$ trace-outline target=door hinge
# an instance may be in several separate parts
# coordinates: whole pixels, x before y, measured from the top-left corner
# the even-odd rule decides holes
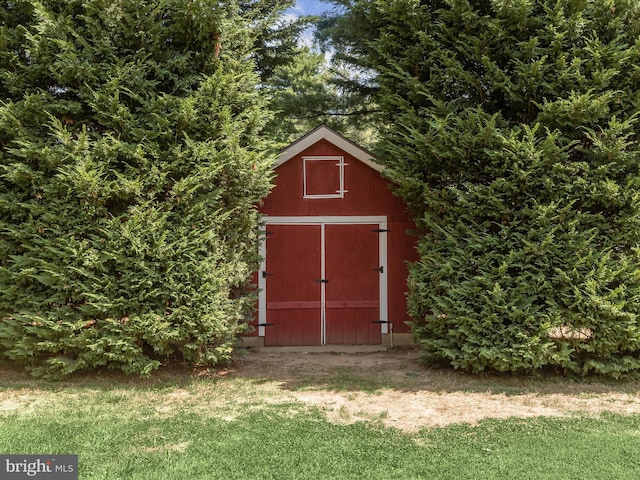
[[[328,279],[316,279],[315,283],[322,283],[326,284],[330,282],[329,281]]]
[[[374,230],[370,230],[374,233],[385,233],[390,231],[387,229],[372,229]]]
[[[271,323],[259,323],[258,326],[262,327],[266,327],[275,326],[275,324]]]
[[[262,271],[262,276],[263,278],[267,278],[268,276],[272,276],[275,274],[264,271]]]
[[[371,269],[374,271],[378,271],[380,273],[384,273],[384,266],[381,266],[379,267]]]
[[[391,322],[384,320],[375,320],[373,321],[372,322],[372,323],[377,324],[387,324]]]

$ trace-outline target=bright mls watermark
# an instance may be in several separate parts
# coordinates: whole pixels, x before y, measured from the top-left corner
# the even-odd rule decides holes
[[[48,480],[78,480],[78,455],[0,455],[0,479],[7,480],[39,479]]]

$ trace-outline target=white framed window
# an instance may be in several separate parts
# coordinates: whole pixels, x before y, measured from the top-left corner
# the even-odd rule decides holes
[[[344,161],[344,157],[340,156],[306,156],[302,157],[303,165],[303,197],[309,199],[344,198],[344,194],[347,192],[344,187],[344,167],[348,165]]]

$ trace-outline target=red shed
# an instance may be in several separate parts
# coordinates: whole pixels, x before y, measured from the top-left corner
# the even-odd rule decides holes
[[[375,160],[372,154],[325,126],[320,126],[284,149],[279,156],[276,166],[276,185],[260,209],[264,215],[265,241],[262,247],[263,265],[258,273],[259,297],[257,328],[251,339],[245,337],[245,343],[252,345],[394,344],[411,343],[405,297],[407,273],[406,260],[415,260],[414,239],[406,232],[413,227],[402,200],[392,194],[389,182],[380,175],[381,167]]]

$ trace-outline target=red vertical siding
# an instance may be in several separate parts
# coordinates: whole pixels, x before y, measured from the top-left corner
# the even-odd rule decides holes
[[[387,245],[387,288],[388,320],[393,323],[394,332],[406,334],[409,330],[406,323],[409,319],[406,306],[407,274],[407,261],[417,260],[413,238],[406,231],[414,228],[401,199],[393,194],[389,182],[376,170],[325,139],[321,139],[276,168],[275,186],[260,208],[261,213],[272,217],[383,216],[387,218],[388,232],[378,235],[386,235]],[[349,277],[346,273],[342,275],[352,286],[326,283],[326,343],[380,343],[380,326],[371,323],[371,317],[377,317],[379,291],[369,285],[364,271]],[[314,326],[302,327],[308,320],[310,312],[294,312],[276,298],[281,293],[297,288],[301,280],[294,271],[291,278],[278,287],[273,277],[267,278],[267,323],[288,322],[287,335],[297,338],[280,338],[273,327],[267,327],[265,344],[313,344],[319,333]],[[304,182],[303,157],[344,156],[344,198],[303,198]],[[363,245],[350,247],[348,243],[363,227],[371,231],[371,225],[346,226],[326,228],[326,248],[336,248],[344,253],[334,255],[326,251],[327,273],[334,271],[355,272],[362,267],[352,257],[344,257],[346,251],[353,256],[371,250],[369,257],[377,258],[377,242],[370,248]],[[296,251],[318,243],[316,237],[311,240],[305,237],[314,227],[286,227],[269,225],[269,230],[288,231],[292,236],[278,253],[269,247],[271,240],[267,239],[267,262],[288,262],[289,268],[296,269],[291,258],[305,259],[310,254]],[[322,174],[323,178],[311,178],[312,193],[338,189],[335,171],[323,172],[330,168],[330,164],[313,164],[309,174]],[[342,297],[340,292],[350,291],[353,298]],[[367,273],[372,273],[376,265],[367,266]],[[291,256],[288,261],[283,257],[286,250]],[[375,296],[362,292],[376,290]],[[270,255],[282,256],[279,261]],[[378,280],[373,275],[372,286]]]
[[[361,216],[388,215],[388,221],[408,221],[404,205],[401,199],[392,194],[389,182],[381,177],[380,173],[346,153],[326,140],[322,140],[276,169],[276,186],[265,200],[261,212],[273,216],[309,216],[348,215]],[[303,173],[302,160],[303,156],[343,156],[348,165],[344,167],[345,183],[345,191],[344,198],[319,199],[303,199]]]

